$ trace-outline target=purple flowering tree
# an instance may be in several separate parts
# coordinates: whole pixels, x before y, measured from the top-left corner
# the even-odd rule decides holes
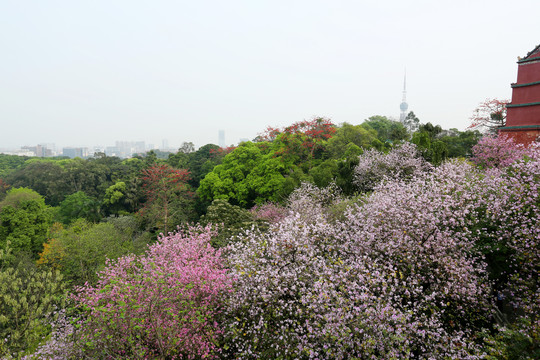
[[[504,316],[500,322],[502,333],[506,332],[511,335],[499,336],[512,347],[519,340],[526,344],[527,350],[540,354],[540,270],[540,227],[538,223],[540,216],[540,147],[533,145],[526,149],[518,147],[516,152],[526,152],[525,156],[510,162],[505,152],[502,161],[496,161],[500,168],[493,168],[486,172],[483,190],[487,199],[485,208],[483,229],[478,230],[481,234],[481,244],[492,269],[497,270],[494,285],[499,298],[499,307]],[[483,230],[487,228],[492,230],[488,232]],[[502,166],[508,162],[509,166]]]
[[[354,171],[354,184],[362,191],[372,191],[377,185],[386,180],[397,179],[408,179],[412,178],[416,175],[429,170],[432,166],[420,156],[415,145],[410,143],[404,143],[392,149],[386,154],[375,149],[370,149],[364,152],[359,158],[359,162]]]
[[[475,330],[487,322],[491,311],[490,289],[483,260],[475,248],[474,237],[469,228],[474,224],[478,196],[475,190],[481,177],[477,176],[473,167],[464,163],[448,163],[429,173],[422,173],[405,183],[400,180],[388,181],[370,196],[348,210],[342,222],[330,222],[324,210],[328,201],[308,187],[303,187],[292,196],[291,215],[267,233],[250,233],[246,240],[229,249],[228,257],[233,275],[237,278],[236,289],[230,298],[228,331],[230,351],[240,358],[299,358],[344,359],[352,357],[389,358],[445,358],[464,359],[479,358],[480,351],[474,339]]]

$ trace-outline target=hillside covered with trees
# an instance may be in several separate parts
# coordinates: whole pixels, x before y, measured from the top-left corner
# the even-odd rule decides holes
[[[540,357],[540,289],[539,284],[540,244],[540,148],[523,148],[506,139],[483,136],[477,131],[444,130],[427,122],[411,133],[400,123],[375,115],[359,125],[335,124],[324,118],[305,120],[283,128],[268,128],[252,141],[224,149],[209,143],[196,150],[189,142],[163,160],[152,152],[124,160],[99,154],[89,159],[34,159],[0,154],[0,357],[10,359],[367,359],[532,359]]]

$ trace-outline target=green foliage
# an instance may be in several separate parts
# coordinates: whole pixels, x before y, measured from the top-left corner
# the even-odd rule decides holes
[[[534,360],[540,358],[540,334],[536,326],[537,331],[527,332],[517,329],[512,325],[505,327],[501,327],[496,330],[494,334],[485,334],[484,339],[486,345],[485,349],[486,353],[485,359],[490,360]],[[524,327],[530,327],[530,324],[524,324]]]
[[[313,183],[319,187],[325,187],[335,180],[336,175],[338,172],[338,160],[330,159],[325,161],[319,165],[313,168],[309,171],[309,175],[313,178]]]
[[[421,150],[429,149],[431,144],[429,133],[425,132],[415,132],[412,137],[411,142],[416,145],[417,145],[418,149]]]
[[[404,125],[397,121],[391,120],[384,116],[373,116],[364,121],[361,126],[367,129],[374,129],[377,133],[377,139],[387,147],[391,144],[402,141],[407,140],[409,137],[407,130]]]
[[[31,189],[19,188],[15,188],[8,191],[6,198],[0,204],[0,248],[5,248],[7,242],[11,242],[11,246],[15,252],[23,251],[31,253],[35,256],[42,250],[42,245],[46,238],[47,231],[52,221],[52,214],[50,208],[46,206],[42,197],[37,193]]]
[[[11,250],[8,243],[5,249],[0,249],[0,357],[4,358],[13,357],[18,358],[25,353],[31,352],[48,332],[50,317],[57,306],[62,306],[63,301],[64,287],[61,274],[57,271],[48,270],[44,271],[36,269],[32,262],[19,261],[19,263],[13,266],[8,265]]]
[[[6,180],[13,187],[26,187],[32,189],[44,197],[49,205],[57,206],[63,199],[66,193],[70,193],[64,175],[64,170],[57,162],[49,161],[29,161],[8,176],[7,175]],[[71,193],[76,192],[71,190]]]
[[[272,150],[274,154],[284,159],[284,162],[291,163],[301,167],[304,171],[308,171],[318,164],[322,158],[329,139],[332,138],[336,131],[335,125],[328,119],[320,117],[295,123],[280,130],[281,129],[268,128],[263,138],[272,142]]]
[[[448,145],[444,142],[437,139],[442,130],[439,125],[433,126],[430,122],[424,125],[421,125],[419,130],[413,134],[411,142],[417,145],[418,150],[424,159],[430,162],[434,165],[440,165],[448,156]]]
[[[362,148],[366,149],[372,147],[377,139],[377,132],[375,129],[366,127],[361,125],[352,125],[344,122],[337,130],[333,137],[328,140],[326,150],[329,156],[334,159],[341,159],[349,156],[360,155],[362,152]]]
[[[64,224],[68,224],[74,220],[79,218],[83,218],[89,221],[94,222],[98,221],[100,217],[99,212],[99,203],[94,199],[88,196],[84,192],[80,191],[66,197],[60,204],[58,212],[60,219]]]
[[[407,115],[404,120],[404,124],[409,131],[413,132],[417,130],[420,125],[420,121],[418,117],[415,115],[413,111],[410,111]]]
[[[247,210],[243,209],[238,206],[232,205],[224,199],[215,199],[208,208],[206,214],[200,218],[200,223],[206,226],[212,223],[218,232],[217,236],[212,237],[211,244],[215,247],[222,247],[227,246],[232,239],[243,231],[251,228],[256,222],[252,214]]]
[[[2,201],[5,197],[10,187],[10,185],[6,183],[3,179],[0,178],[0,201]]]
[[[439,137],[439,136],[442,132],[443,131],[440,125],[435,125],[435,126],[429,122],[428,123],[420,125],[418,131],[423,133],[427,133],[429,137],[430,141],[432,141],[432,142]]]
[[[357,189],[353,182],[354,175],[354,171],[355,167],[359,164],[359,156],[352,156],[346,158],[342,160],[337,163],[338,168],[337,171],[336,184],[341,190],[343,194],[349,196],[354,194]]]
[[[47,204],[57,207],[67,195],[82,191],[91,198],[101,199],[107,188],[118,181],[123,181],[127,184],[136,177],[145,164],[144,160],[136,159],[123,161],[116,157],[103,156],[84,160],[79,158],[71,160],[41,160],[29,161],[6,177],[6,182],[14,187],[29,187],[45,197]]]
[[[289,167],[281,159],[275,158],[270,154],[264,154],[260,147],[250,142],[245,142],[225,157],[222,163],[214,168],[201,182],[197,192],[201,198],[208,200],[221,199],[228,200],[233,204],[250,207],[257,203],[268,201],[278,201],[277,194],[285,182],[284,174]]]
[[[23,156],[11,155],[0,154],[0,178],[5,176],[14,171],[18,168],[23,165],[26,160],[29,159],[27,156]]]
[[[126,209],[129,203],[128,198],[128,190],[125,182],[119,181],[112,185],[106,189],[102,204],[105,213],[110,214],[119,215],[123,211],[127,213]]]
[[[69,228],[53,233],[47,244],[46,249],[41,255],[40,262],[52,268],[59,268],[67,281],[74,285],[81,285],[86,282],[93,283],[97,280],[97,272],[104,268],[107,259],[114,259],[135,251],[134,241],[135,235],[132,227],[123,227],[110,222],[106,223],[92,224],[80,218],[72,224]]]
[[[8,191],[7,195],[1,203],[0,201],[0,211],[3,207],[10,206],[16,208],[20,208],[21,204],[27,201],[31,201],[35,200],[40,201],[44,201],[41,195],[31,189],[25,188],[14,188]]]
[[[112,225],[113,225],[119,235],[118,238],[122,238],[125,243],[127,248],[131,247],[127,245],[130,241],[132,250],[135,254],[142,254],[146,249],[148,245],[156,241],[157,237],[151,232],[141,230],[140,228],[138,219],[134,216],[128,215],[123,215],[119,216],[110,216],[102,221]]]
[[[440,165],[448,156],[448,150],[447,145],[443,142],[439,140],[435,140],[431,145],[431,163],[435,165]]]
[[[223,158],[218,152],[219,146],[212,144],[208,144],[201,147],[196,151],[189,151],[189,147],[183,150],[182,149],[176,154],[169,157],[168,163],[175,168],[180,168],[189,169],[192,178],[187,182],[194,188],[197,188],[201,180],[205,177],[207,173],[211,172],[215,166],[221,163]]]
[[[443,142],[447,145],[448,151],[448,157],[452,158],[457,157],[470,157],[472,154],[472,149],[474,145],[476,145],[481,137],[481,133],[477,130],[473,131],[469,130],[461,132],[456,129],[450,129],[449,131],[445,131],[443,136],[441,136],[439,140]]]

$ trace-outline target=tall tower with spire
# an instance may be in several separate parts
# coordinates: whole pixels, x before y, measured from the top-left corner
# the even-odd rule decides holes
[[[402,101],[400,105],[400,111],[401,109],[400,118],[400,122],[403,123],[404,123],[407,116],[408,104],[406,101],[406,73],[405,71],[404,79],[404,83],[403,92]]]

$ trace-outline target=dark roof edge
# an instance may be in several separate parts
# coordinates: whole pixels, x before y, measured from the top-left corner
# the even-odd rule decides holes
[[[509,130],[528,129],[540,129],[540,125],[524,125],[520,126],[507,126],[498,128],[498,130]]]
[[[515,83],[511,84],[511,87],[514,88],[525,87],[529,86],[540,85],[540,81],[535,81],[537,82],[525,83],[521,84]]]
[[[540,102],[532,102],[534,103],[530,103],[514,104],[507,104],[506,107],[509,108],[523,107],[530,106],[535,106],[540,105]]]
[[[532,59],[536,59],[538,58],[537,57],[529,59],[529,57],[533,54],[538,50],[540,49],[540,44],[536,46],[532,51],[528,52],[526,56],[518,61],[518,63],[529,62],[527,61],[532,61]],[[540,57],[538,57],[539,60],[540,58]]]

